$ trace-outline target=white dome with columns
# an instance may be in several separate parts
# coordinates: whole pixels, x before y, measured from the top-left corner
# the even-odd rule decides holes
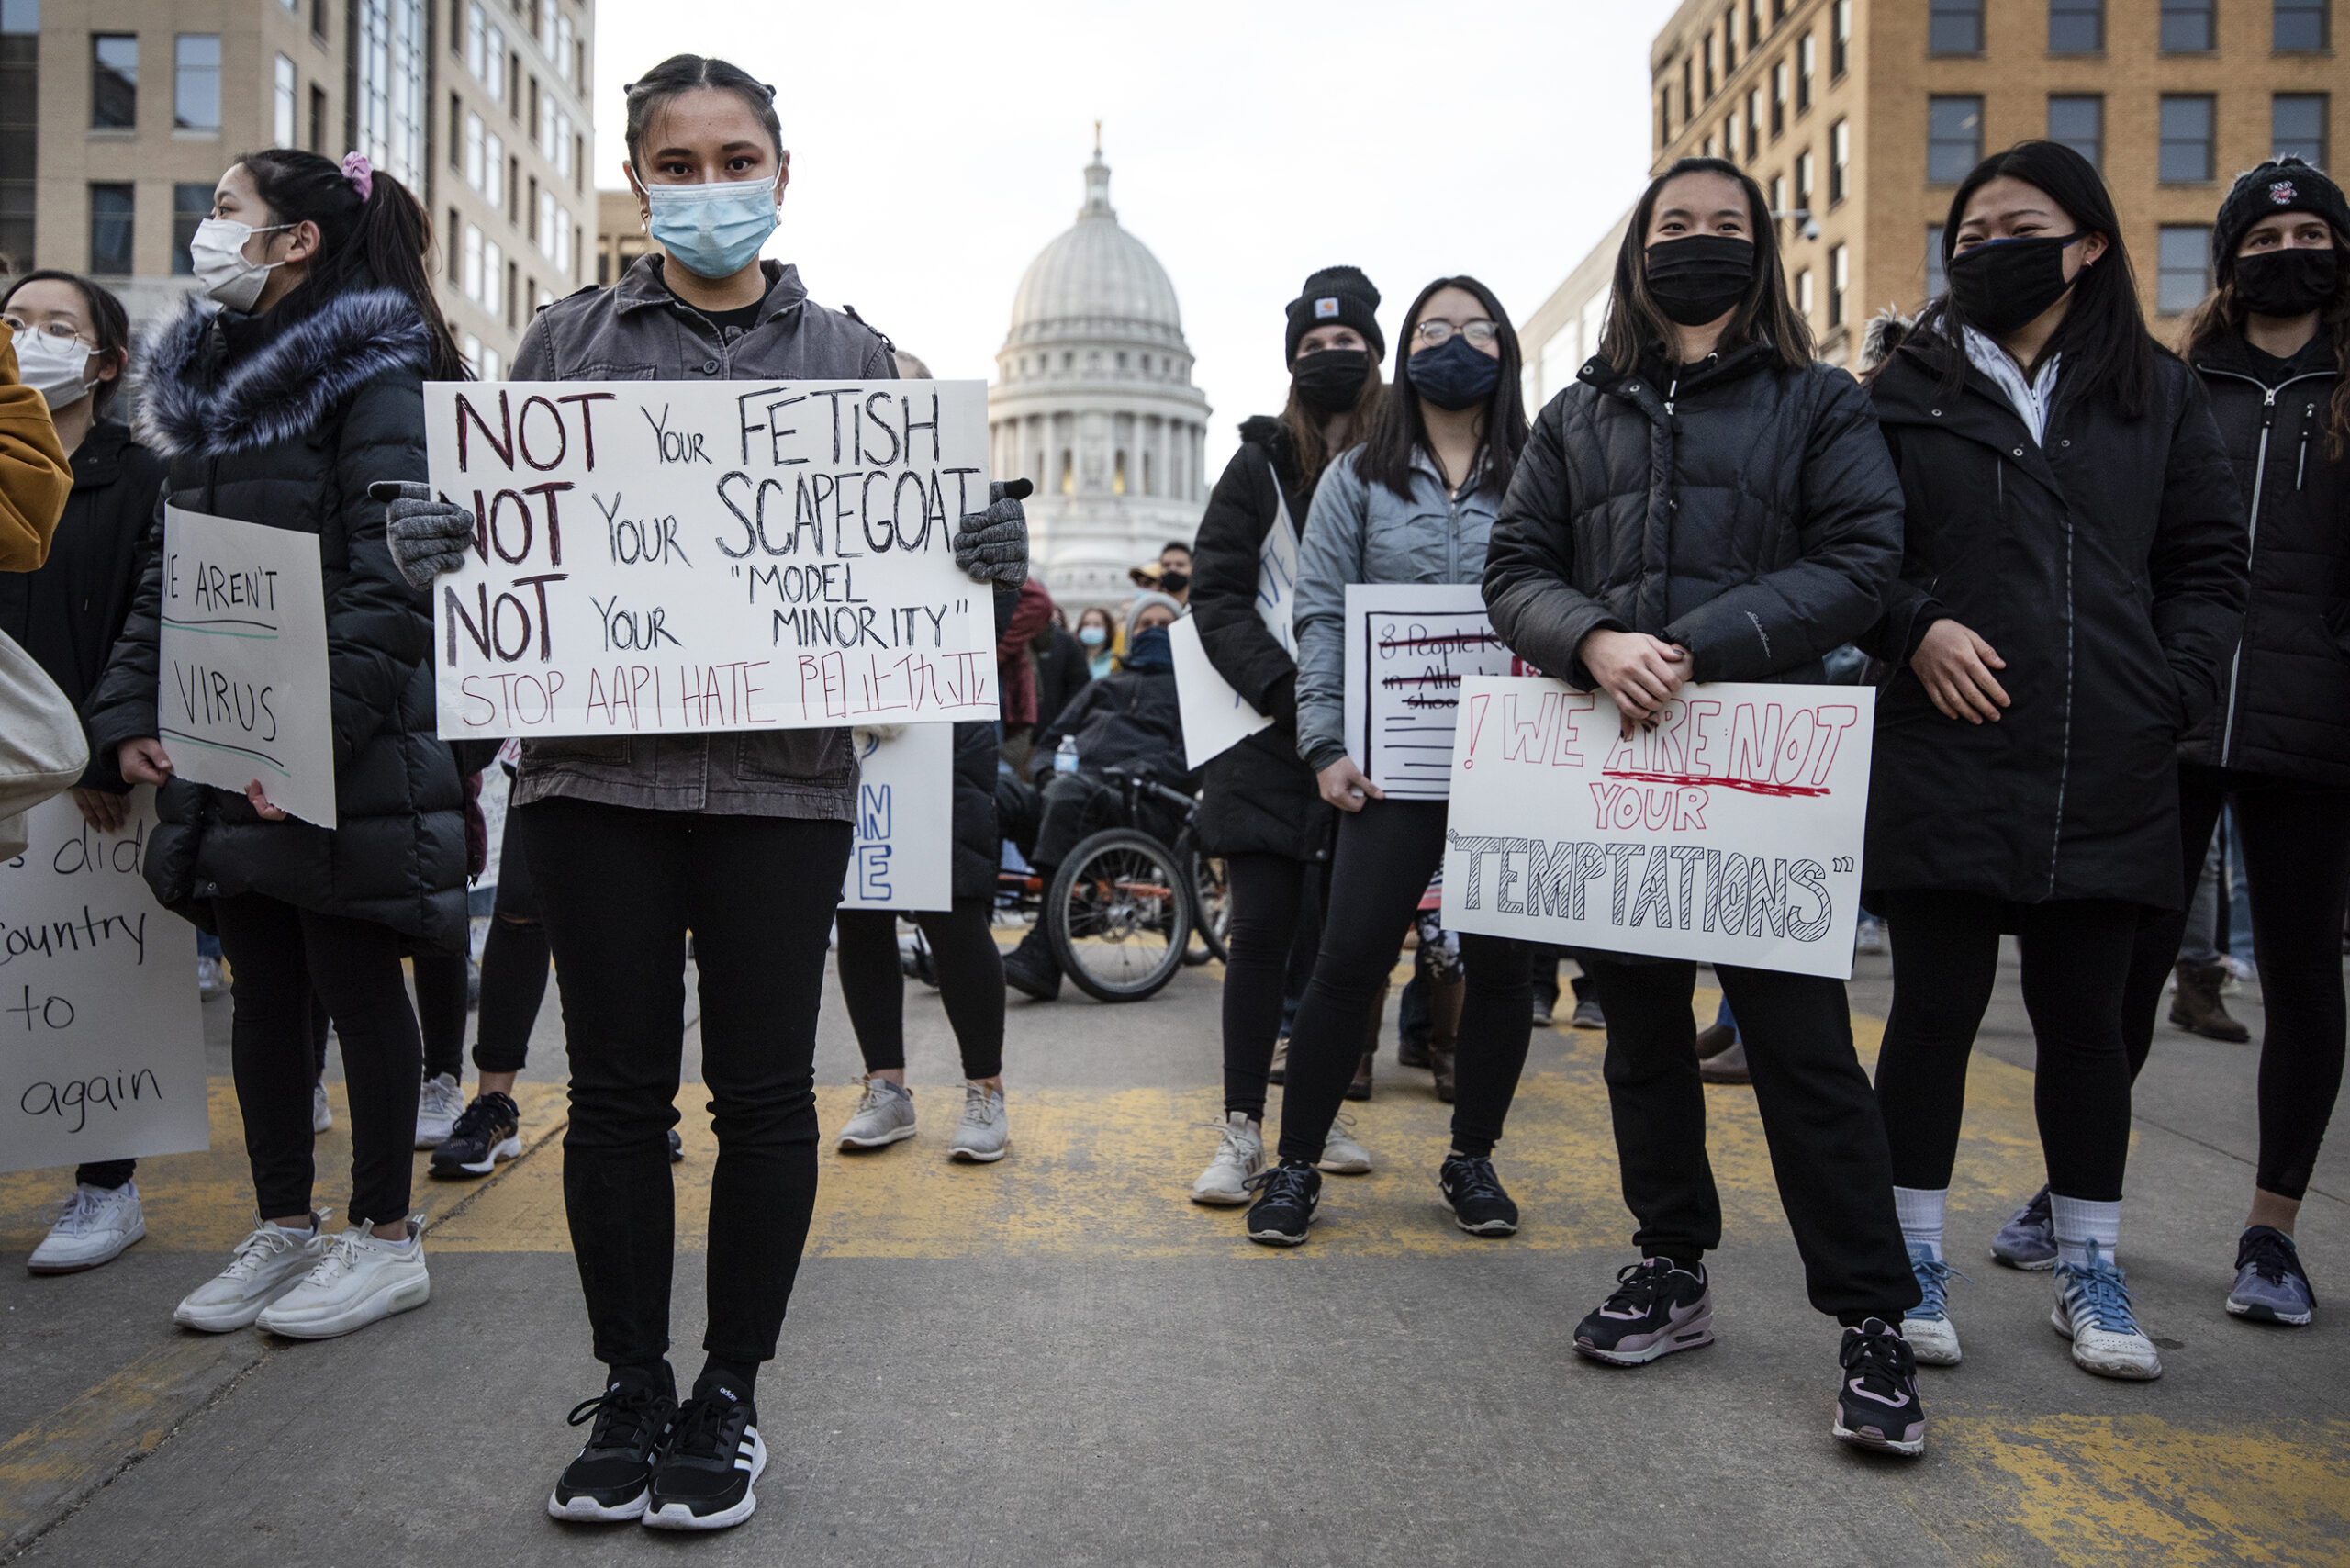
[[[1022,279],[989,398],[994,474],[1026,476],[1037,492],[1027,503],[1033,554],[1046,587],[1069,610],[1125,599],[1135,591],[1127,569],[1155,558],[1164,542],[1192,538],[1211,483],[1201,471],[1209,404],[1190,378],[1192,365],[1173,286],[1147,247],[1119,225],[1108,196],[1109,174],[1097,143],[1077,222],[1039,252]]]

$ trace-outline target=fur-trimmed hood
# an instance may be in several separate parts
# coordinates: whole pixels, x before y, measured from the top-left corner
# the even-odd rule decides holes
[[[348,293],[269,338],[222,374],[218,311],[203,299],[191,297],[180,312],[161,321],[142,343],[143,375],[137,429],[140,441],[163,455],[218,455],[300,437],[364,385],[393,370],[426,371],[431,362],[431,331],[411,300],[398,290],[384,289]]]

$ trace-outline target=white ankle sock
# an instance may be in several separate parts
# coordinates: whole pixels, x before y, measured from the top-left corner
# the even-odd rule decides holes
[[[1912,1246],[1923,1245],[1929,1248],[1933,1258],[1942,1259],[1947,1189],[1938,1190],[1910,1189],[1896,1186],[1893,1190],[1899,1224],[1906,1242]]]
[[[2116,1260],[2121,1204],[2118,1202],[2097,1202],[2065,1197],[2051,1193],[2052,1222],[2056,1235],[2060,1262],[2077,1267],[2087,1264],[2087,1244],[2095,1240],[2105,1261]]]

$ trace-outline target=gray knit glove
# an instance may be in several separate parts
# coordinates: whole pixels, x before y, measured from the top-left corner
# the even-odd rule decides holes
[[[397,567],[410,585],[420,590],[429,589],[437,575],[460,569],[474,538],[476,520],[472,512],[451,502],[433,498],[430,486],[418,482],[379,481],[369,484],[369,498],[387,503],[386,539]]]
[[[1033,489],[1026,478],[1008,482],[990,482],[988,507],[983,512],[963,514],[954,542],[957,565],[975,580],[1017,588],[1028,576],[1029,536],[1022,501]]]

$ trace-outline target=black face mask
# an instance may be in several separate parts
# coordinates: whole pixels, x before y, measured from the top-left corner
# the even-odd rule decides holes
[[[1311,411],[1326,417],[1353,409],[1371,373],[1371,355],[1364,350],[1329,349],[1302,354],[1292,364],[1292,386],[1301,403]]]
[[[2064,250],[2087,236],[2079,231],[2068,236],[2038,236],[1985,242],[1953,255],[1946,265],[1950,297],[1962,322],[1998,339],[2030,323],[2063,298],[2078,277],[2069,280],[2064,276]]]
[[[2247,310],[2260,315],[2285,318],[2298,317],[2321,308],[2334,297],[2340,278],[2338,252],[2332,247],[2322,248],[2294,247],[2237,258],[2232,264],[2232,287],[2235,298]]]
[[[1438,408],[1457,411],[1481,404],[1492,394],[1500,377],[1500,360],[1472,346],[1464,336],[1457,332],[1438,347],[1414,353],[1408,359],[1409,378],[1416,393]]]
[[[1188,573],[1179,568],[1163,568],[1158,578],[1158,590],[1171,596],[1180,596],[1187,590],[1191,578]]]
[[[1645,252],[1647,290],[1672,321],[1683,326],[1697,326],[1716,320],[1735,308],[1747,292],[1755,272],[1754,246],[1750,241],[1727,235],[1700,234],[1651,244]]]

